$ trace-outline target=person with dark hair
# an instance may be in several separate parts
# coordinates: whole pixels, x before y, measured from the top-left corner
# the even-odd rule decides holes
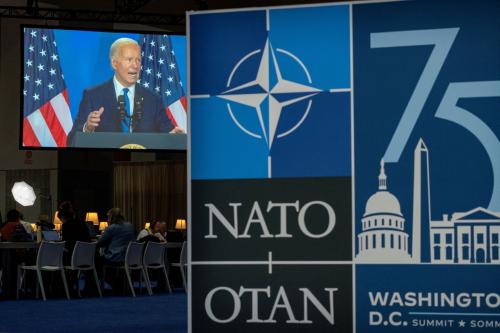
[[[107,212],[109,226],[104,231],[98,241],[97,246],[104,248],[103,258],[105,263],[115,264],[124,262],[126,250],[129,242],[134,240],[134,229],[131,223],[127,222],[121,213],[120,208],[112,208]]]
[[[2,279],[4,293],[7,298],[12,298],[15,296],[17,280],[16,268],[18,264],[24,263],[29,264],[34,263],[35,257],[35,253],[27,249],[12,249],[7,251],[2,255],[0,265],[3,266],[4,272]],[[27,242],[32,241],[31,235],[27,233],[24,227],[21,223],[21,214],[17,209],[13,209],[7,212],[7,222],[0,230],[2,241],[19,242]]]
[[[20,220],[22,215],[19,211],[15,209],[12,209],[8,211],[6,216],[7,220],[7,222],[19,221]]]
[[[160,223],[159,230],[160,228],[160,233],[165,239],[166,242],[167,234],[167,223],[165,221],[161,221]]]
[[[90,242],[91,240],[90,234],[86,223],[82,220],[77,219],[72,203],[69,201],[64,201],[59,206],[57,216],[62,221],[61,232],[61,238],[65,243],[65,250],[63,254],[63,261],[64,265],[71,265],[71,259],[75,245],[77,241]],[[68,274],[67,279],[72,293],[74,293],[73,285],[76,285],[78,289],[78,280],[76,274]],[[73,294],[73,298],[77,295]]]
[[[146,242],[151,241],[165,243],[166,241],[162,234],[161,233],[161,222],[157,221],[152,221],[149,227],[150,228],[145,228],[138,233],[137,240],[139,242]]]
[[[4,241],[10,241],[13,234],[16,229],[18,233],[21,232],[21,227],[25,232],[24,228],[21,223],[21,219],[20,218],[21,214],[18,210],[14,209],[7,211],[7,217],[6,215],[7,220],[6,224],[0,229],[1,236],[1,240]]]
[[[66,242],[65,247],[66,251],[64,252],[63,259],[65,265],[70,264],[71,258],[76,241],[90,242],[91,239],[88,228],[85,222],[81,220],[77,219],[72,205],[70,201],[65,201],[60,204],[58,211],[58,218],[62,221],[61,232],[62,240]]]
[[[98,240],[97,245],[98,248],[103,248],[102,256],[97,258],[96,264],[98,268],[98,272],[102,274],[102,269],[104,265],[109,266],[123,266],[126,252],[129,242],[134,240],[134,229],[131,223],[126,221],[119,208],[112,208],[107,212],[108,222],[108,226],[104,231]],[[106,280],[111,286],[114,291],[118,290],[118,286],[120,286],[121,282],[115,270],[111,270],[106,276]]]

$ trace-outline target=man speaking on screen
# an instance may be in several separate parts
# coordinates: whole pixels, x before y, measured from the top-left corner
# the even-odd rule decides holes
[[[174,127],[167,116],[160,96],[152,91],[136,83],[140,79],[141,63],[141,48],[135,40],[128,38],[119,38],[110,47],[110,62],[115,73],[113,78],[94,87],[84,90],[77,117],[69,137],[72,143],[75,131],[91,132],[124,132],[128,133],[137,132],[181,133],[185,131],[178,127]]]

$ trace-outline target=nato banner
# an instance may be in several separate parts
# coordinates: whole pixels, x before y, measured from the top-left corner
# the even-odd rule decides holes
[[[329,4],[188,13],[189,169],[189,332],[492,332],[500,328],[500,126],[500,26],[497,21],[500,3],[485,1],[399,1]]]

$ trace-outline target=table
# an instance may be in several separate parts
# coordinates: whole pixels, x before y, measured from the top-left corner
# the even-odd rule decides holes
[[[17,242],[3,241],[1,242],[0,243],[0,250],[7,249],[28,249],[37,248],[39,245],[39,243],[32,241],[34,242]]]
[[[166,244],[165,242],[165,247],[168,248],[182,248],[183,242],[167,242]]]
[[[2,297],[9,298],[15,298],[17,285],[17,268],[16,255],[14,251],[20,249],[37,249],[40,243],[34,242],[0,242],[0,268],[2,271],[2,289],[3,293]]]

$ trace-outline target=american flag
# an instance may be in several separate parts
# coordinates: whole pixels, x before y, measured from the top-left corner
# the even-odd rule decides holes
[[[57,47],[53,32],[49,29],[31,28],[24,28],[24,86],[23,90],[24,100],[23,141],[23,146],[40,147],[67,147],[67,136],[73,125],[69,104],[67,89],[61,69]]]
[[[142,53],[142,70],[140,84],[156,92],[162,96],[163,103],[166,107],[166,111],[167,115],[174,125],[180,127],[185,130],[187,129],[186,103],[186,99],[180,78],[174,51],[172,47],[171,40],[168,35],[158,35],[146,34],[140,36],[140,41]]]

